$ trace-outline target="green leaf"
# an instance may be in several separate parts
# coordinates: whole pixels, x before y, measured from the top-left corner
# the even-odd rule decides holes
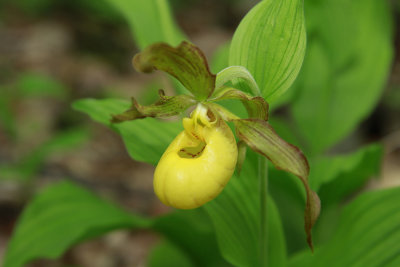
[[[217,89],[221,88],[229,82],[242,81],[246,82],[250,89],[250,92],[254,95],[252,96],[257,96],[261,95],[260,89],[259,88],[256,82],[250,72],[245,68],[241,66],[231,66],[224,69],[217,73],[215,87]]]
[[[183,129],[181,122],[176,122],[170,121],[166,122],[151,118],[120,123],[120,124],[110,124],[111,114],[118,114],[129,108],[130,105],[128,101],[113,99],[95,100],[97,99],[83,99],[73,102],[73,108],[77,110],[88,114],[92,119],[110,127],[120,133],[124,141],[130,156],[136,160],[156,165],[163,153],[170,143]]]
[[[303,184],[298,178],[291,174],[275,168],[271,165],[269,169],[268,182],[269,192],[274,199],[280,214],[282,222],[287,245],[287,249],[288,255],[291,255],[295,252],[307,248],[308,251],[306,239],[306,235],[304,229],[304,204],[306,201],[306,196]],[[320,225],[321,217],[319,217],[317,222],[313,229],[313,242],[318,245],[318,236],[316,231]],[[320,216],[325,215],[325,209],[322,207]]]
[[[82,188],[67,181],[64,181],[49,187],[32,201],[24,211],[18,222],[16,229],[8,246],[4,261],[4,267],[18,267],[23,265],[33,259],[48,258],[53,259],[58,257],[71,246],[81,241],[101,235],[114,229],[125,228],[146,228],[150,224],[147,220],[130,214],[101,199]]]
[[[240,177],[233,176],[221,194],[214,200],[208,203],[204,207],[214,224],[220,249],[222,254],[227,261],[236,266],[260,266],[259,257],[261,243],[260,234],[261,227],[268,227],[267,232],[269,236],[267,245],[268,251],[262,251],[262,253],[268,253],[268,266],[286,266],[286,254],[285,243],[279,215],[272,198],[268,198],[267,203],[267,225],[261,226],[260,209],[259,184],[256,169],[257,156],[249,150]]]
[[[373,0],[328,0],[315,2],[308,0],[307,17],[313,20],[308,30],[309,36],[306,58],[301,72],[296,83],[297,95],[293,99],[292,112],[300,131],[307,143],[310,154],[317,154],[325,150],[339,141],[351,132],[372,110],[376,105],[384,88],[390,70],[393,52],[392,43],[393,45],[391,13],[387,1]]]
[[[192,263],[196,266],[225,266],[225,262],[220,255],[217,245],[216,237],[207,214],[201,209],[189,211],[177,211],[157,218],[149,219],[130,214],[121,210],[107,202],[98,198],[94,195],[77,185],[64,181],[48,188],[36,197],[26,208],[18,224],[7,252],[5,267],[17,267],[33,259],[46,258],[57,258],[74,245],[85,240],[101,235],[114,229],[127,228],[138,228],[151,229],[161,234]]]
[[[322,157],[311,161],[311,169],[309,181],[312,188],[317,191],[324,205],[332,204],[341,200],[348,195],[356,190],[365,183],[367,179],[374,175],[378,175],[381,167],[381,158],[383,154],[383,149],[381,145],[373,144],[362,148],[355,152],[350,154],[341,155],[337,155],[329,157]]]
[[[152,225],[152,229],[164,235],[176,248],[180,250],[193,265],[198,266],[225,266],[226,262],[223,260],[218,248],[215,232],[209,217],[203,209],[197,209],[193,210],[177,210],[164,216],[157,218]]]
[[[106,0],[108,2],[124,15],[130,26],[135,39],[140,48],[143,49],[149,45],[158,42],[165,42],[171,45],[177,45],[185,39],[181,31],[176,24],[172,16],[170,8],[167,0],[148,0],[144,1],[138,0]]]
[[[310,164],[310,175],[309,179],[311,188],[317,192],[322,204],[322,212],[318,220],[318,223],[314,229],[313,234],[315,242],[318,245],[325,242],[330,239],[338,223],[338,214],[340,214],[343,202],[347,201],[355,193],[366,183],[368,179],[379,174],[383,150],[381,145],[373,144],[362,148],[352,153],[311,159]],[[293,231],[296,228],[292,227]],[[292,237],[295,234],[291,233]]]
[[[250,118],[258,118],[267,121],[268,119],[268,104],[263,98],[259,96],[253,97],[243,92],[243,91],[228,87],[226,88],[222,88],[218,93],[214,94],[210,101],[219,101],[229,99],[233,99],[240,100],[245,107],[247,111]]]
[[[240,139],[244,141],[251,149],[269,159],[275,167],[289,172],[297,176],[302,182],[306,191],[307,198],[305,212],[305,229],[307,236],[307,241],[311,249],[313,248],[311,236],[311,229],[319,216],[320,210],[320,201],[316,193],[312,191],[308,184],[309,168],[308,161],[302,152],[296,147],[286,142],[278,136],[271,126],[266,121],[258,119],[240,119],[234,121],[237,133]]]
[[[305,51],[306,39],[303,10],[303,0],[264,0],[257,4],[244,18],[241,22],[234,35],[231,45],[229,60],[229,65],[238,65],[246,67],[253,75],[262,92],[262,94],[267,101],[271,103],[287,90],[296,78],[302,64]]]
[[[176,48],[164,43],[157,43],[148,47],[134,57],[133,64],[136,70],[147,73],[157,69],[168,73],[177,79],[199,100],[205,100],[211,95],[215,87],[215,75],[210,72],[206,58],[200,49],[194,45],[185,41],[178,46]]]
[[[147,266],[152,267],[194,267],[195,265],[191,263],[190,259],[176,246],[172,243],[167,241],[162,241],[161,243],[157,244],[157,246],[153,248],[148,257]]]
[[[153,117],[162,118],[178,115],[197,102],[192,97],[187,95],[169,96],[165,96],[164,90],[159,90],[159,95],[160,99],[155,103],[151,105],[147,106],[143,106],[137,103],[136,99],[132,97],[132,103],[131,108],[126,111],[122,113],[117,115],[113,115],[112,121],[113,123],[126,121],[149,117]]]
[[[346,207],[341,214],[339,225],[333,237],[330,241],[318,248],[313,255],[306,251],[301,253],[291,260],[291,267],[302,266],[330,266],[334,267],[345,266],[367,266],[371,267],[388,266],[400,266],[400,244],[398,241],[400,238],[400,187],[389,189],[364,193]]]
[[[313,229],[313,239],[317,247],[322,242],[329,240],[337,224],[337,215],[341,210],[341,205],[364,184],[368,178],[379,173],[382,153],[382,146],[374,144],[362,148],[352,153],[340,155],[310,159],[310,174],[309,179],[310,187],[317,192],[321,200],[321,213],[317,223]],[[287,238],[288,250],[288,254],[304,249],[304,242],[301,242],[304,237],[304,230],[299,227],[299,223],[302,219],[302,204],[305,198],[301,183],[296,180],[288,174],[271,168],[269,178],[269,186],[271,194],[274,198],[279,209]]]

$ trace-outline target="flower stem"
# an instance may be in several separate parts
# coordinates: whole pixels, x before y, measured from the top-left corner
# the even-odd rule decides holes
[[[268,168],[267,159],[260,155],[258,162],[258,172],[260,196],[260,252],[259,250],[260,256],[260,266],[264,267],[268,266],[268,231],[267,233],[268,228],[267,221],[268,221],[267,214],[267,205],[268,183]]]

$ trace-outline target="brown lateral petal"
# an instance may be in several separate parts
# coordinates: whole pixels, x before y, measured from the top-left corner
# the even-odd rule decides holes
[[[308,161],[300,149],[288,143],[279,137],[277,133],[273,129],[266,120],[256,119],[240,119],[232,121],[235,123],[237,133],[240,139],[244,141],[250,148],[269,159],[273,163],[276,168],[284,170],[297,176],[302,182],[306,191],[307,201],[306,199],[305,216],[305,229],[307,237],[307,241],[311,249],[313,249],[311,230],[319,215],[320,211],[320,202],[319,198],[315,192],[310,189],[308,182],[309,168]]]
[[[238,151],[238,155],[236,167],[236,171],[238,176],[240,176],[240,175],[244,161],[246,157],[247,148],[246,144],[242,141],[241,140],[237,143]]]
[[[187,95],[169,96],[165,96],[164,91],[160,90],[159,92],[160,98],[157,102],[151,105],[147,106],[143,106],[138,103],[133,97],[132,100],[132,104],[131,108],[126,111],[122,113],[117,115],[113,115],[112,122],[115,123],[143,118],[148,117],[152,117],[163,118],[172,116],[177,115],[184,111],[188,108],[197,102],[192,97]]]
[[[226,87],[214,95],[211,101],[217,101],[229,99],[235,99],[240,100],[245,107],[248,113],[250,118],[258,118],[267,121],[268,119],[268,112],[269,106],[267,102],[262,97],[258,96],[254,97],[240,90],[234,88]]]

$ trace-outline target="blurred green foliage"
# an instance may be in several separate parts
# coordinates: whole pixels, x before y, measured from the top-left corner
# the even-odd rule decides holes
[[[82,128],[76,128],[78,129],[67,130],[55,135],[45,142],[32,150],[26,155],[19,159],[17,163],[5,164],[0,164],[0,180],[11,180],[25,182],[33,179],[40,169],[44,161],[51,155],[56,153],[59,154],[73,149],[83,144],[88,141],[90,136],[89,131]]]
[[[22,73],[17,80],[16,89],[18,95],[14,97],[19,99],[23,98],[40,97],[50,97],[63,100],[67,97],[67,88],[62,83],[51,78],[45,75],[41,75],[34,73]]]
[[[124,211],[105,201],[99,199],[91,193],[69,182],[65,181],[52,186],[35,198],[21,216],[18,229],[9,245],[9,249],[4,261],[4,266],[22,266],[30,260],[40,258],[54,258],[58,257],[69,247],[78,241],[97,236],[113,229],[126,228],[149,227],[150,221],[133,215]],[[41,237],[39,243],[36,237]],[[52,241],[57,240],[56,244]]]
[[[291,261],[289,266],[350,266],[398,266],[400,262],[399,252],[400,248],[398,241],[400,234],[398,223],[400,218],[399,214],[400,188],[396,187],[391,189],[381,190],[365,193],[356,198],[354,201],[345,207],[340,216],[339,223],[334,235],[326,245],[319,248],[313,256],[309,251],[304,251],[295,256]]]
[[[22,145],[27,141],[24,138],[25,134],[19,133],[17,127],[19,120],[14,106],[27,99],[49,98],[56,101],[65,101],[68,97],[67,88],[60,82],[46,75],[35,73],[20,73],[14,84],[7,85],[0,95],[0,128],[4,129],[10,139],[15,143]],[[11,162],[0,163],[0,180],[12,180],[22,182],[26,182],[34,178],[39,171],[44,161],[51,155],[55,153],[61,153],[73,149],[89,140],[90,134],[86,128],[82,127],[78,127],[70,129],[66,129],[61,132],[54,135],[23,155]],[[29,118],[30,114],[22,114]]]
[[[369,0],[348,1],[344,0],[325,0],[323,1],[306,1],[306,8],[308,43],[307,52],[303,67],[295,86],[296,94],[290,107],[297,126],[305,143],[304,147],[309,155],[325,152],[330,147],[352,132],[377,104],[381,96],[387,80],[393,57],[393,31],[391,11],[387,1]]]
[[[17,134],[16,129],[17,120],[13,106],[19,101],[29,98],[49,97],[55,99],[62,100],[67,98],[67,89],[63,84],[49,77],[49,76],[36,73],[30,73],[28,72],[19,74],[15,83],[7,85],[3,85],[1,89],[0,100],[0,127],[4,129],[8,133],[11,138],[15,138]]]
[[[177,256],[168,258],[166,263],[153,260],[153,263],[170,264],[180,261],[189,262],[195,266],[224,266],[225,264],[218,251],[215,236],[210,222],[201,210],[197,210],[185,212],[178,211],[156,218],[148,218],[132,214],[117,207],[113,204],[99,198],[87,190],[71,182],[63,181],[47,188],[33,200],[29,206],[23,213],[13,239],[10,245],[3,266],[22,266],[32,259],[45,258],[53,259],[59,257],[71,246],[83,240],[93,238],[116,229],[135,229],[139,228],[146,229],[152,229],[168,238],[172,245],[174,251]],[[40,242],[36,242],[38,237],[42,237]],[[57,244],[52,243],[57,239]],[[163,253],[158,250],[158,254]]]
[[[149,267],[155,267],[159,266],[172,267],[180,266],[185,267],[191,267],[196,266],[191,263],[189,258],[178,248],[170,242],[166,241],[162,241],[153,248],[148,257],[147,263]]]
[[[165,42],[175,46],[185,39],[182,33],[175,23],[170,11],[170,10],[167,0],[154,0],[140,1],[118,0],[106,0],[114,7],[126,18],[131,28],[137,44],[142,49],[151,44],[158,42]]]
[[[96,2],[89,0],[61,0],[57,1],[47,0],[21,0],[5,3],[7,2],[3,1],[5,5],[10,5],[17,8],[23,12],[28,16],[35,18],[39,18],[40,16],[47,15],[51,14],[52,12],[59,11],[63,9],[83,10],[86,14],[99,16],[103,19],[111,21],[121,21],[121,16],[117,11],[110,10],[108,4],[104,1],[96,1]]]

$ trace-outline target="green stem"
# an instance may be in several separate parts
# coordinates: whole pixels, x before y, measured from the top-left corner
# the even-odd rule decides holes
[[[260,253],[260,266],[264,267],[268,266],[268,234],[267,229],[268,231],[267,222],[267,205],[268,183],[268,168],[267,159],[260,155],[258,162],[258,174],[260,190]]]

